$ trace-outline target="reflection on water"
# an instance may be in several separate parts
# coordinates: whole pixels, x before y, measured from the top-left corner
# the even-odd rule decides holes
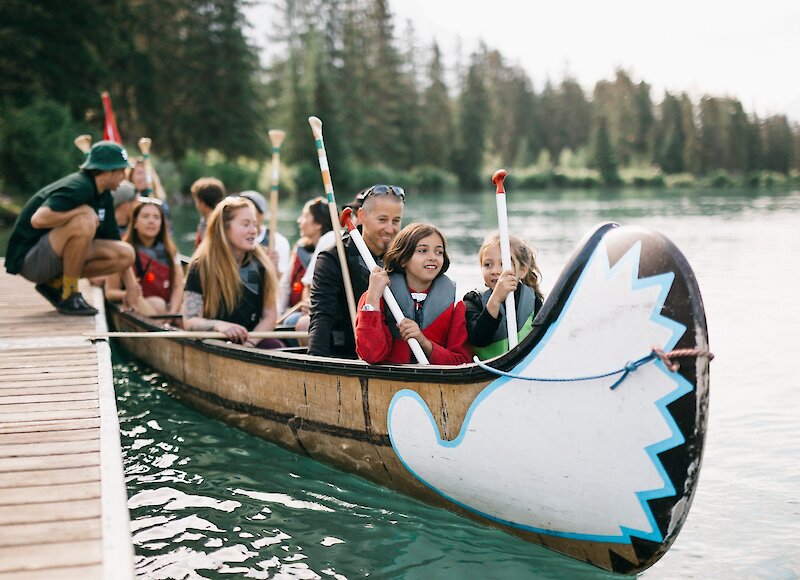
[[[712,362],[709,428],[699,486],[689,517],[673,548],[645,574],[646,578],[800,578],[800,473],[795,464],[800,435],[800,401],[793,359],[800,346],[800,311],[797,307],[797,289],[800,285],[800,192],[759,193],[737,192],[618,192],[610,197],[598,192],[559,192],[554,198],[540,193],[516,194],[509,190],[510,228],[538,246],[545,291],[553,286],[563,264],[583,235],[600,221],[650,226],[665,234],[683,251],[697,276],[707,312],[711,348],[718,357]],[[249,577],[268,578],[605,578],[603,572],[425,505],[288,452],[193,412],[171,397],[165,380],[115,353],[115,370],[138,571],[151,578]],[[452,256],[451,274],[463,292],[481,283],[476,254],[484,234],[495,226],[494,196],[452,195],[437,199],[409,194],[405,221],[430,221],[443,227]],[[189,251],[196,217],[189,207],[176,222],[184,252]],[[280,230],[296,240],[294,220],[302,204],[289,202],[280,209]]]

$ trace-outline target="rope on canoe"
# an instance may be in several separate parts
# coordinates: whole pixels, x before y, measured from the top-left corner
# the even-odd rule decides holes
[[[670,372],[677,372],[681,365],[673,359],[696,357],[704,357],[711,361],[715,357],[709,350],[694,348],[675,349],[667,353],[654,346],[649,354],[634,361],[629,361],[620,369],[600,374],[587,376],[566,378],[551,378],[531,377],[504,371],[491,367],[474,357],[474,362],[481,368],[500,376],[531,381],[546,382],[572,382],[593,380],[618,375],[622,375],[610,386],[611,391],[615,389],[626,379],[628,375],[647,363],[660,360]]]

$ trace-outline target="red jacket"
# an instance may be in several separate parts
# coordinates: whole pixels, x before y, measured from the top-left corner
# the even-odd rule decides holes
[[[397,363],[402,364],[416,362],[407,342],[401,339],[394,339],[387,325],[384,302],[381,298],[380,309],[373,311],[361,311],[366,296],[365,292],[359,300],[356,331],[356,351],[360,358],[371,364],[380,363]],[[465,304],[459,300],[421,331],[433,344],[433,350],[429,357],[430,364],[443,365],[457,365],[471,362],[471,353],[468,341],[465,313]],[[396,324],[392,317],[387,323]]]

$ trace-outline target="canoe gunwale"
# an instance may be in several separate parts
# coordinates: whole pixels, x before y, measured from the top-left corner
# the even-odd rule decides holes
[[[181,344],[234,359],[283,369],[355,377],[386,379],[401,382],[424,382],[450,384],[488,382],[496,379],[497,375],[473,363],[457,366],[406,364],[372,365],[356,360],[314,356],[277,350],[264,350],[244,348],[215,339],[174,339]],[[501,356],[484,362],[501,371],[510,371],[530,353],[544,336],[551,323],[558,318],[574,285],[599,242],[609,230],[619,227],[616,223],[609,222],[598,225],[586,235],[570,259],[533,323],[533,329],[517,347]],[[107,304],[107,310],[112,310],[145,331],[163,331],[168,325],[158,324],[134,312],[122,311],[118,304]]]

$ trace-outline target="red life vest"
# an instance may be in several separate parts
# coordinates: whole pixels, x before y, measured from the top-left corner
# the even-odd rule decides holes
[[[137,254],[136,265],[144,297],[155,296],[161,297],[165,302],[169,302],[171,295],[171,274],[169,266],[158,261],[149,256],[141,249],[137,249]]]
[[[295,250],[290,279],[290,287],[289,306],[293,306],[302,300],[303,286],[302,279],[305,274],[312,255],[310,251],[298,245]]]

